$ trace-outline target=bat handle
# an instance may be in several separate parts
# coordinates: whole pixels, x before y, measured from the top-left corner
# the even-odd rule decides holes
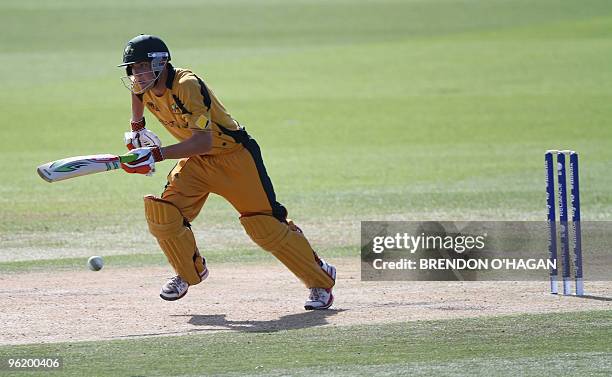
[[[138,157],[138,155],[134,154],[128,154],[124,155],[118,156],[121,163],[129,163],[135,161]]]

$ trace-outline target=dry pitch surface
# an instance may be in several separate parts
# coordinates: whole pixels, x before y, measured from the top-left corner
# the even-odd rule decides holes
[[[587,282],[588,297],[583,298],[548,295],[546,282],[364,282],[360,280],[359,259],[339,258],[334,261],[338,268],[338,282],[335,290],[336,302],[331,311],[305,312],[302,307],[307,292],[281,264],[254,264],[248,265],[224,264],[212,265],[210,278],[200,285],[192,287],[185,298],[175,302],[165,302],[158,297],[160,287],[170,275],[170,268],[115,268],[108,266],[100,272],[78,271],[62,271],[39,273],[11,273],[0,277],[0,302],[4,303],[0,316],[0,345],[127,338],[227,331],[254,332],[269,332],[318,326],[335,326],[474,317],[507,314],[577,311],[596,309],[612,309],[612,284],[608,282]]]

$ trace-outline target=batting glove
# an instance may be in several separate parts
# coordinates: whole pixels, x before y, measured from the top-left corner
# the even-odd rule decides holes
[[[121,165],[122,169],[129,173],[143,174],[151,177],[155,171],[155,163],[164,160],[163,156],[159,147],[155,147],[142,147],[131,150],[128,155],[136,155],[135,160],[129,163],[122,163]]]
[[[145,117],[138,121],[131,121],[131,127],[132,131],[125,132],[124,137],[124,141],[126,146],[128,150],[132,150],[136,148],[147,147],[161,147],[162,143],[158,136],[152,131],[146,128]]]

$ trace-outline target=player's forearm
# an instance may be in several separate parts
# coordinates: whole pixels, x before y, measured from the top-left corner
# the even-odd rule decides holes
[[[207,153],[212,149],[212,136],[210,132],[204,131],[197,131],[188,139],[182,142],[164,147],[160,148],[164,159],[179,159]]]
[[[132,121],[138,121],[144,117],[144,104],[142,100],[142,95],[140,95],[132,94]]]

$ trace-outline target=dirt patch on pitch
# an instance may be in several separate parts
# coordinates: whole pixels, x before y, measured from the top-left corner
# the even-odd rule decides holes
[[[547,294],[547,282],[360,282],[359,260],[338,259],[333,261],[338,266],[338,282],[335,290],[336,302],[331,311],[305,312],[302,306],[308,292],[280,264],[264,265],[212,265],[210,278],[201,285],[192,287],[186,297],[176,302],[164,302],[158,296],[159,288],[170,274],[169,268],[115,268],[108,266],[100,272],[78,271],[18,274],[9,274],[1,277],[0,345],[13,344],[111,339],[224,331],[263,332],[312,327],[460,318],[506,314],[612,309],[612,284],[608,282],[590,282],[586,285],[590,298],[563,297]]]

